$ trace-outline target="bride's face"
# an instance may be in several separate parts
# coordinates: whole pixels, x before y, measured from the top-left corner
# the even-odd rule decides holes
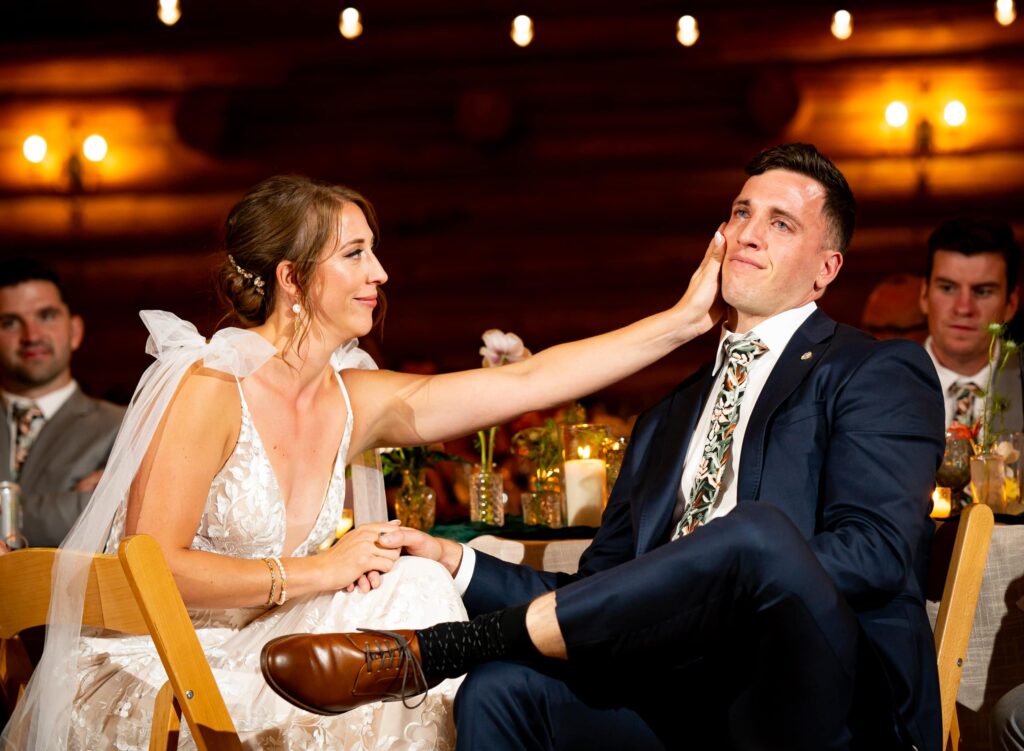
[[[374,237],[363,213],[356,204],[346,203],[340,214],[340,224],[337,236],[330,242],[321,255],[316,273],[315,300],[323,325],[339,334],[343,340],[363,336],[372,328],[374,311],[378,303],[378,287],[386,282],[388,277],[372,249]]]

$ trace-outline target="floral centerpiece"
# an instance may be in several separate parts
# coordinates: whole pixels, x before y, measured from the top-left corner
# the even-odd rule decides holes
[[[977,442],[981,453],[990,452],[995,448],[997,438],[1001,433],[1005,433],[1005,414],[1009,407],[1009,400],[1007,396],[996,391],[996,384],[1011,356],[1016,355],[1021,349],[1019,344],[1006,337],[1006,325],[993,322],[987,326],[990,339],[988,360],[989,368],[987,385],[982,394],[984,398],[984,410],[977,432]]]
[[[395,499],[395,507],[396,515],[402,525],[424,530],[428,530],[434,526],[436,514],[436,493],[426,484],[425,470],[440,461],[464,461],[462,458],[428,446],[416,446],[404,448],[384,449],[381,453],[382,470],[386,479],[400,478],[400,484]]]
[[[1009,359],[1020,351],[1020,345],[1007,337],[1005,325],[993,322],[987,327],[990,338],[988,363],[989,367],[987,383],[981,394],[984,399],[984,411],[975,432],[976,456],[971,459],[971,489],[975,502],[985,503],[991,506],[998,512],[1005,512],[1007,500],[1017,501],[1020,496],[1020,470],[1019,465],[1020,451],[1013,438],[1000,437],[1005,431],[1005,414],[1009,406],[1009,398],[997,391],[998,381]]]
[[[530,478],[530,495],[523,494],[523,517],[526,524],[543,524],[550,527],[561,527],[563,523],[562,460],[561,431],[559,424],[553,418],[547,418],[543,425],[526,428],[516,433],[512,440],[513,449],[517,455],[532,463],[534,472]]]
[[[481,458],[479,467],[470,475],[470,516],[471,522],[497,526],[503,526],[505,497],[501,476],[494,469],[494,449],[497,426],[478,431],[477,440]],[[483,347],[478,351],[483,358],[482,367],[497,367],[527,359],[531,354],[517,335],[490,328],[483,335]]]

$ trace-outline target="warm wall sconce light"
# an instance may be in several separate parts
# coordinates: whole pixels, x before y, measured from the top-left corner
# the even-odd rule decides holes
[[[167,26],[171,26],[177,23],[181,16],[179,0],[159,0],[158,13],[158,19]]]
[[[995,4],[995,17],[998,23],[1003,26],[1009,26],[1016,20],[1016,12],[1014,0],[998,0]]]
[[[360,36],[363,31],[360,12],[355,7],[347,7],[341,12],[339,22],[339,31],[342,36],[347,39],[354,39]]]
[[[107,154],[108,146],[106,140],[101,136],[97,134],[92,134],[86,138],[83,144],[82,151],[85,158],[92,162],[99,162],[103,160]]]
[[[943,116],[946,123],[952,127],[958,127],[964,124],[967,118],[967,111],[965,106],[960,100],[952,100],[944,108]]]
[[[699,37],[699,31],[696,19],[690,15],[684,15],[678,19],[676,37],[678,42],[685,47],[693,46],[697,41]]]
[[[31,163],[38,164],[42,162],[46,155],[47,149],[47,142],[42,136],[36,135],[31,135],[23,142],[23,156]]]
[[[847,10],[837,10],[833,16],[831,26],[831,32],[837,39],[844,40],[848,39],[852,35],[853,29],[852,15]]]
[[[534,35],[534,24],[532,19],[526,15],[520,15],[515,17],[512,24],[511,37],[515,44],[521,47],[526,47],[532,42]]]
[[[909,116],[909,111],[907,105],[901,101],[892,101],[886,108],[885,115],[886,122],[892,127],[897,128],[903,127],[908,122]]]

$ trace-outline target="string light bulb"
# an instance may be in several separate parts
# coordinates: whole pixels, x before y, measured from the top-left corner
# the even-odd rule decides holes
[[[159,0],[158,11],[158,17],[166,26],[171,26],[177,23],[181,16],[179,0]]]
[[[514,43],[521,47],[526,47],[532,42],[534,35],[534,24],[532,19],[526,15],[518,15],[513,20],[512,24],[511,37]]]
[[[943,116],[946,123],[952,127],[958,127],[964,124],[967,118],[967,111],[965,106],[960,100],[951,100],[944,108]]]
[[[108,148],[106,140],[101,136],[97,134],[93,134],[84,139],[82,150],[84,156],[90,161],[95,162],[99,162],[103,160],[107,154]]]
[[[676,37],[678,42],[685,47],[693,46],[699,38],[699,29],[695,18],[690,15],[685,15],[680,17],[677,23],[677,32]]]
[[[38,164],[42,162],[46,155],[47,151],[47,142],[42,136],[36,135],[31,135],[23,142],[23,155],[29,162]]]
[[[832,18],[831,32],[837,39],[844,40],[849,39],[853,32],[853,23],[851,13],[845,10],[837,10]]]
[[[339,31],[342,36],[347,39],[354,39],[360,36],[363,31],[360,12],[355,7],[347,7],[340,13],[339,24]]]
[[[909,116],[909,111],[907,106],[904,102],[898,101],[893,101],[886,107],[885,114],[886,121],[891,127],[898,128],[903,126],[908,122]]]
[[[1016,19],[1016,12],[1014,0],[997,0],[995,4],[995,17],[998,23],[1003,26],[1010,26]]]

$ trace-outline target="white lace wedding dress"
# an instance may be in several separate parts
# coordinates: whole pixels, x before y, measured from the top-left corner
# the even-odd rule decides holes
[[[268,611],[261,607],[226,610],[189,610],[195,627],[238,732],[248,749],[363,749],[405,751],[453,748],[455,739],[450,707],[459,682],[448,680],[431,690],[424,704],[409,710],[401,702],[375,703],[335,717],[323,717],[297,709],[274,694],[261,675],[258,658],[263,644],[275,636],[303,632],[351,631],[359,627],[420,628],[437,622],[466,619],[466,613],[448,572],[435,562],[406,556],[384,578],[380,588],[365,594],[339,592],[295,599]],[[353,425],[351,406],[332,477],[320,514],[308,535],[294,551],[283,551],[286,509],[269,460],[243,395],[241,429],[234,451],[212,483],[192,548],[242,558],[312,555],[332,536],[346,499],[345,462]],[[75,749],[144,749],[148,745],[155,695],[167,678],[149,637],[110,637],[97,634],[85,638],[79,665],[80,682],[72,717],[69,746]],[[120,505],[107,546],[111,552],[123,534],[125,503]],[[181,748],[194,748],[183,722]],[[350,399],[339,377],[346,403]]]

